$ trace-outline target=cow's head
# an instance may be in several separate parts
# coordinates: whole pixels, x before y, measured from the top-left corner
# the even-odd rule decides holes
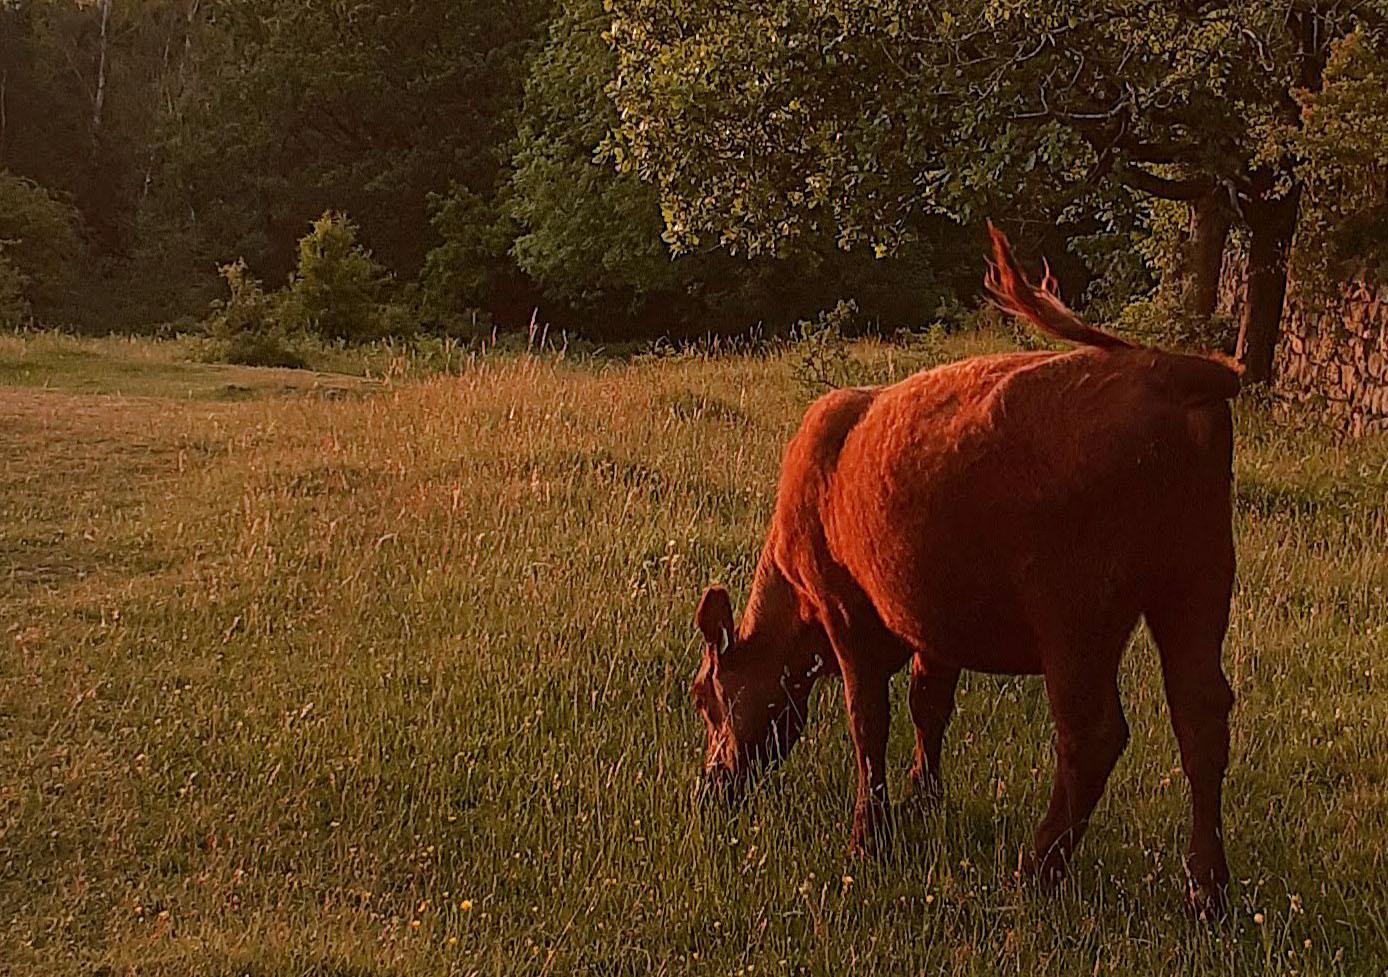
[[[753,775],[785,758],[798,739],[804,727],[812,676],[793,673],[785,667],[784,656],[749,639],[738,640],[729,593],[719,586],[705,592],[694,620],[704,642],[701,664],[691,690],[692,699],[706,726],[706,746],[700,793],[703,799],[736,800]]]

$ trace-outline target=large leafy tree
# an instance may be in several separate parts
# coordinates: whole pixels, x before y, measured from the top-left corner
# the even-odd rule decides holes
[[[72,281],[75,262],[80,252],[76,215],[72,207],[32,181],[18,177],[0,168],[0,325],[14,326],[34,312],[43,315],[60,303],[62,292]]]
[[[1248,234],[1247,296],[1239,346],[1252,380],[1269,379],[1286,284],[1287,258],[1303,200],[1301,99],[1316,97],[1333,40],[1379,21],[1375,4],[1304,0],[1214,2],[1155,0],[968,0],[941,6],[894,0],[787,0],[754,6],[702,1],[614,0],[614,35],[620,60],[615,91],[629,166],[660,187],[671,236],[686,245],[710,235],[750,251],[776,249],[807,229],[830,223],[846,241],[891,250],[924,215],[943,212],[967,222],[987,213],[1031,219],[1044,212],[1080,225],[1126,213],[1126,201],[1161,198],[1189,203],[1193,238],[1185,271],[1192,279],[1190,305],[1203,313],[1212,305],[1225,232],[1232,223]]]
[[[439,273],[478,266],[464,252],[497,254],[504,246],[518,266],[543,288],[550,313],[570,311],[564,318],[590,334],[608,337],[743,330],[759,321],[773,331],[850,298],[861,313],[853,325],[893,326],[922,323],[936,311],[939,296],[952,290],[946,272],[954,265],[940,238],[955,235],[953,226],[937,219],[889,263],[838,249],[823,229],[802,236],[775,255],[732,255],[713,240],[682,248],[678,257],[671,254],[657,189],[612,164],[622,158],[623,146],[609,137],[620,121],[610,88],[618,64],[607,35],[611,20],[602,0],[567,0],[561,4],[543,46],[530,65],[505,194],[505,228],[466,219],[480,208],[455,194],[441,211],[447,244],[430,258]]]
[[[682,276],[662,239],[663,226],[657,192],[631,174],[618,174],[601,156],[603,145],[619,118],[605,88],[615,71],[615,59],[603,36],[609,23],[600,0],[568,0],[549,28],[547,41],[528,71],[520,124],[514,145],[512,187],[508,210],[515,223],[514,257],[518,265],[561,299],[580,305],[617,303],[630,309],[645,295],[667,292],[679,285]]]

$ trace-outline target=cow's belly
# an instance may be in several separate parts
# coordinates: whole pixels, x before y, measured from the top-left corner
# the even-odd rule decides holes
[[[1043,669],[1034,631],[1023,610],[1023,602],[1007,580],[971,580],[969,574],[957,574],[952,580],[928,571],[906,580],[882,579],[864,581],[866,589],[886,627],[925,658],[967,670],[999,674],[1039,674]]]
[[[1039,674],[1043,669],[1033,616],[1045,571],[1037,572],[1054,558],[1038,551],[1034,540],[1022,534],[1000,531],[998,527],[1027,525],[1027,514],[995,507],[986,513],[970,509],[963,498],[931,499],[920,493],[905,506],[886,504],[868,498],[840,511],[840,517],[830,523],[830,545],[834,555],[868,597],[885,626],[918,654],[968,670],[1004,674]],[[911,521],[901,517],[902,511],[948,514]]]

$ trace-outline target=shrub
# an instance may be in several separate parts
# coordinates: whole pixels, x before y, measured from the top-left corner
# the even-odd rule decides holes
[[[278,326],[278,300],[264,292],[261,284],[249,271],[243,258],[218,268],[220,274],[227,284],[230,296],[225,300],[217,300],[212,303],[212,314],[209,320],[209,332],[216,338],[225,339],[247,333],[265,332]]]
[[[80,250],[76,210],[34,181],[0,170],[0,324],[14,325],[27,320],[32,306],[41,311],[61,301],[69,290],[75,260]]]
[[[30,317],[31,310],[24,293],[27,278],[9,260],[4,251],[4,242],[0,242],[0,328],[17,329],[24,325]]]
[[[264,292],[260,282],[250,275],[244,259],[220,267],[221,275],[228,285],[229,298],[214,302],[208,324],[209,335],[216,341],[218,358],[225,362],[251,366],[301,368],[306,366],[305,360],[293,347],[280,322],[282,298]]]
[[[861,382],[861,373],[850,356],[845,335],[850,330],[858,315],[858,305],[852,300],[840,300],[833,308],[824,310],[813,320],[803,320],[794,327],[800,355],[794,367],[795,378],[802,387],[812,394],[819,394],[838,388],[852,386]]]
[[[243,333],[229,340],[224,347],[221,358],[224,362],[254,367],[306,369],[309,365],[305,358],[290,345],[281,333],[272,332],[268,333]]]
[[[291,279],[284,310],[287,323],[320,338],[353,342],[368,341],[386,335],[387,327],[378,304],[384,282],[384,270],[357,241],[357,228],[344,214],[328,212],[313,223],[311,232],[299,241],[297,270]]]
[[[1160,290],[1152,299],[1132,303],[1123,309],[1114,324],[1117,331],[1146,345],[1203,352],[1231,349],[1237,330],[1236,326],[1226,315],[1217,314],[1206,320],[1190,315]]]

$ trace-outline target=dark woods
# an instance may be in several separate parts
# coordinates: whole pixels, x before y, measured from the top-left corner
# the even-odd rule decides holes
[[[382,289],[427,330],[523,328],[536,306],[553,326],[608,339],[782,326],[850,297],[864,316],[906,326],[926,320],[951,290],[922,253],[886,265],[839,249],[831,237],[802,243],[782,257],[749,262],[711,246],[674,262],[664,238],[658,190],[617,169],[605,154],[618,117],[606,91],[616,69],[600,4],[423,2],[355,4],[109,0],[100,4],[23,0],[0,8],[0,239],[17,240],[4,259],[24,277],[7,317],[92,331],[141,330],[181,317],[201,318],[226,291],[217,268],[243,258],[247,274],[271,292],[299,268],[299,242],[324,212],[342,213],[355,227],[355,245],[370,251]],[[42,211],[43,227],[16,223]]]

